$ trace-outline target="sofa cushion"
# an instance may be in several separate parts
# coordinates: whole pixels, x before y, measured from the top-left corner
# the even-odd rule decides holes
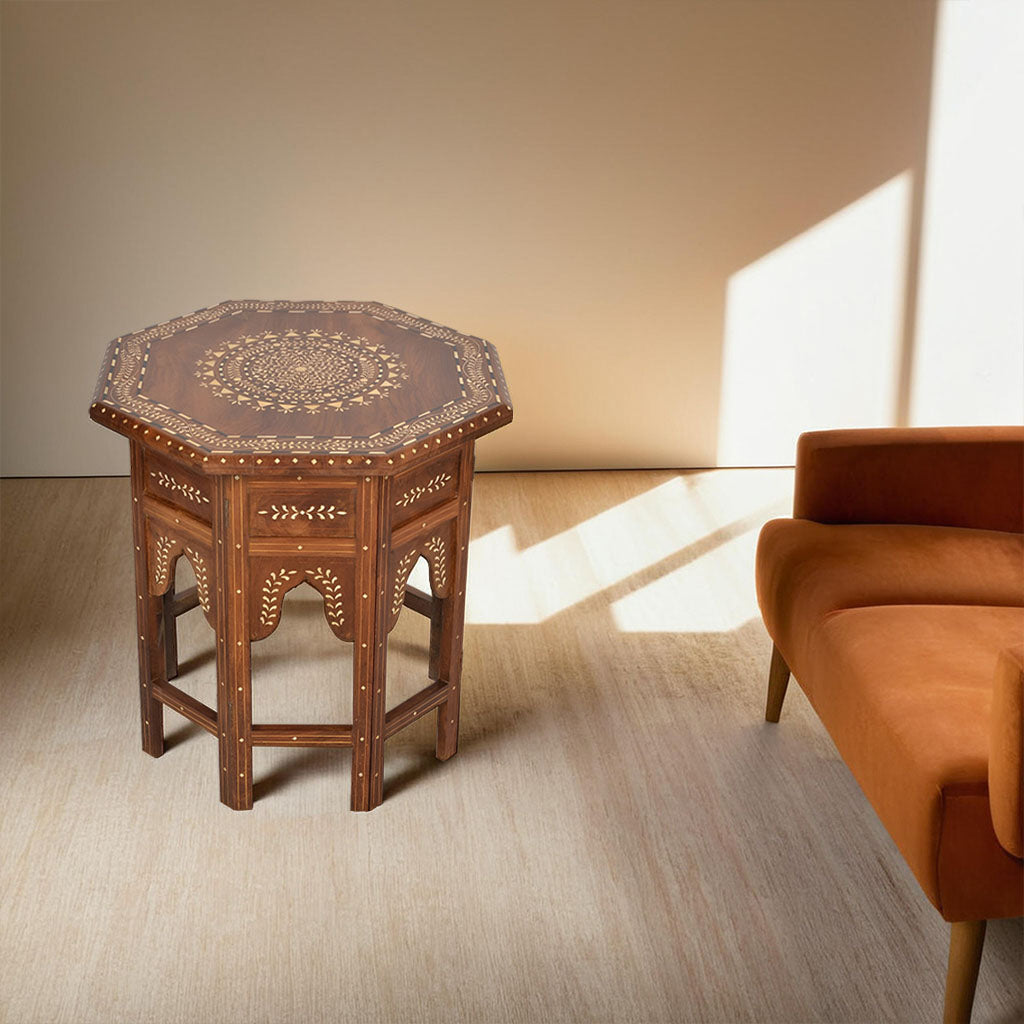
[[[848,609],[829,614],[815,625],[804,671],[815,683],[807,695],[844,759],[893,838],[928,897],[949,921],[1015,916],[1024,913],[1024,864],[1004,850],[993,829],[988,789],[992,689],[998,654],[1024,637],[1024,608],[909,604]]]
[[[760,535],[757,556],[757,593],[767,630],[804,688],[815,685],[817,676],[801,672],[811,630],[825,614],[839,609],[884,604],[927,604],[1024,606],[1024,534],[950,527],[883,524],[830,525],[807,520],[781,519],[767,522]]]

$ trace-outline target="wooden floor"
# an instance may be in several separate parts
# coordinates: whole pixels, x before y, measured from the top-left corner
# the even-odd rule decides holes
[[[256,750],[256,806],[236,813],[218,803],[217,744],[197,728],[168,712],[170,750],[156,761],[138,749],[128,483],[122,479],[16,480],[2,483],[2,680],[0,716],[0,1020],[7,1022],[399,1022],[938,1021],[949,932],[919,889],[799,691],[792,688],[779,726],[762,722],[769,649],[753,598],[753,549],[759,524],[788,509],[791,472],[736,470],[685,474],[667,472],[483,475],[476,488],[460,752],[444,765],[432,759],[433,722],[417,724],[387,744],[385,804],[370,814],[349,813],[348,750]],[[304,587],[288,595],[279,631],[254,647],[255,712],[258,720],[345,721],[349,708],[350,648],[332,637],[315,593]],[[975,1007],[975,1024],[1008,1024],[1023,1017],[1021,923],[990,925]],[[390,704],[424,684],[426,621],[406,612],[390,641]],[[182,687],[213,702],[212,634],[198,610],[181,620]]]

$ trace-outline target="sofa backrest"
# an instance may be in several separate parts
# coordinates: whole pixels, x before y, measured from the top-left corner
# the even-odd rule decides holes
[[[1024,533],[1024,427],[994,426],[990,427],[894,428],[822,431],[803,433],[798,441],[793,516],[828,523],[894,523],[956,526]]]

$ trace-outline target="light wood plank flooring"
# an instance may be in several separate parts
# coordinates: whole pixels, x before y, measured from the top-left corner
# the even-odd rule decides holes
[[[349,813],[348,751],[256,750],[256,806],[244,814],[219,804],[216,745],[206,733],[168,712],[170,750],[156,761],[138,749],[128,482],[122,479],[10,480],[2,483],[2,743],[0,747],[0,1019],[7,1022],[418,1022],[937,1021],[940,1017],[948,930],[925,899],[799,691],[793,687],[778,727],[762,721],[769,648],[753,597],[753,549],[760,523],[789,509],[791,471],[482,474],[476,488],[460,752],[443,766],[432,758],[432,722],[419,724],[388,742],[384,805],[367,815]],[[303,587],[289,595],[278,632],[254,647],[255,712],[259,720],[346,721],[351,650],[331,636],[315,594]],[[976,1024],[1008,1024],[1022,1016],[1020,922],[990,925],[975,1010]],[[426,623],[406,611],[389,642],[391,704],[425,682]],[[197,610],[181,620],[182,687],[213,703],[212,633]]]

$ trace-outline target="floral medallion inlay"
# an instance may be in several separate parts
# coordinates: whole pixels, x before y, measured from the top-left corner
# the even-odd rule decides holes
[[[368,405],[402,385],[408,376],[404,362],[395,354],[364,338],[350,336],[340,331],[329,334],[316,330],[299,332],[292,330],[281,333],[266,331],[256,335],[246,335],[206,351],[197,364],[196,375],[202,385],[233,404],[279,412],[317,413],[328,410],[337,412]]]

